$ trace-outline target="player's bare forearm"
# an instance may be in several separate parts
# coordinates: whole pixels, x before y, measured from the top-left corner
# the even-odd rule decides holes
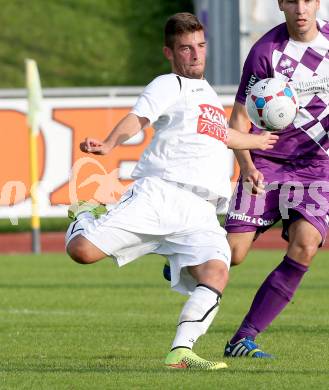
[[[148,119],[139,117],[132,113],[130,113],[122,119],[115,127],[105,140],[101,141],[97,139],[90,138],[86,138],[85,141],[80,144],[80,148],[83,152],[96,154],[100,155],[104,155],[109,153],[113,148],[121,144],[129,139],[139,132],[143,128],[149,123]]]
[[[147,118],[142,118],[132,113],[130,113],[120,121],[113,130],[104,141],[105,145],[106,143],[111,150],[116,146],[121,144],[129,139],[139,132],[142,128],[146,126],[149,122]]]
[[[272,149],[274,145],[277,141],[279,137],[276,135],[269,132],[265,131],[260,134],[252,134],[241,132],[231,128],[228,128],[227,146],[232,149],[256,149],[265,150]]]

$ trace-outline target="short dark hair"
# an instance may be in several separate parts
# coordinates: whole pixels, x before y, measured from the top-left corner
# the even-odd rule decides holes
[[[175,37],[186,33],[198,31],[203,31],[204,29],[203,25],[200,22],[196,16],[190,13],[187,12],[177,13],[171,16],[167,21],[165,25],[164,32],[164,45],[172,49],[173,49],[175,41]]]

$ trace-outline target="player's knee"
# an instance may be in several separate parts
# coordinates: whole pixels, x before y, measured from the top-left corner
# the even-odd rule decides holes
[[[229,270],[226,266],[222,267],[221,268],[218,273],[218,284],[226,286],[229,280]]]
[[[307,242],[301,242],[295,243],[294,247],[294,253],[298,253],[298,258],[303,259],[308,265],[316,254],[318,249],[318,244],[315,242],[309,242],[305,241]]]
[[[318,245],[315,245],[313,242],[312,244],[306,245],[304,246],[303,250],[306,255],[307,258],[311,260],[316,254],[318,249]]]
[[[189,271],[196,280],[200,283],[214,288],[222,292],[223,292],[228,282],[229,276],[229,271],[227,266],[224,262],[216,260],[211,260],[207,262],[195,267],[190,267]]]
[[[219,262],[218,263],[219,267],[215,267],[209,270],[208,274],[205,274],[206,277],[208,277],[210,284],[216,285],[217,286],[222,285],[226,286],[228,282],[229,278],[229,270],[226,265],[225,263]]]
[[[82,264],[88,264],[92,263],[96,261],[92,252],[90,245],[86,239],[82,237],[79,236],[72,239],[68,244],[66,249],[69,256],[76,262]]]

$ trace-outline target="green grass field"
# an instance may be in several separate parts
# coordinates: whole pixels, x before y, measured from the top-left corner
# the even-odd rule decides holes
[[[104,261],[92,266],[81,266],[70,261],[66,255],[57,254],[1,256],[0,265],[1,311],[0,330],[0,389],[216,389],[327,389],[329,378],[328,355],[328,295],[329,291],[328,278],[329,268],[328,253],[321,252],[292,302],[270,328],[257,340],[270,352],[277,356],[276,360],[265,361],[246,359],[226,359],[230,369],[215,372],[185,371],[171,371],[163,368],[163,361],[173,338],[177,319],[185,297],[170,291],[166,281],[162,279],[162,259],[157,256],[148,256],[120,270],[110,262]],[[225,293],[219,314],[207,335],[201,339],[194,350],[206,358],[221,358],[225,343],[241,320],[259,283],[275,264],[279,262],[283,253],[276,251],[258,251],[251,254],[245,264],[232,270],[230,284]]]

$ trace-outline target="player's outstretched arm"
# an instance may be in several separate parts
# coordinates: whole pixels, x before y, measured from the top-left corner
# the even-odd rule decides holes
[[[253,135],[249,134],[250,126],[250,122],[244,105],[236,101],[234,105],[229,123],[230,127],[228,130],[227,146],[232,149],[235,149],[236,156],[240,165],[252,165],[249,149],[259,149],[263,150],[272,149],[278,138],[277,135],[265,131],[258,135]]]
[[[244,133],[231,128],[228,129],[227,147],[234,149],[258,149],[263,150],[272,149],[274,145],[277,141],[279,137],[278,136],[267,131],[264,131],[260,134],[254,134]]]
[[[90,153],[100,155],[104,155],[109,153],[116,146],[121,144],[132,137],[149,124],[149,120],[144,117],[140,117],[132,113],[127,114],[115,127],[105,140],[103,141],[93,138],[87,138],[82,142],[80,144],[80,150],[86,153]]]

